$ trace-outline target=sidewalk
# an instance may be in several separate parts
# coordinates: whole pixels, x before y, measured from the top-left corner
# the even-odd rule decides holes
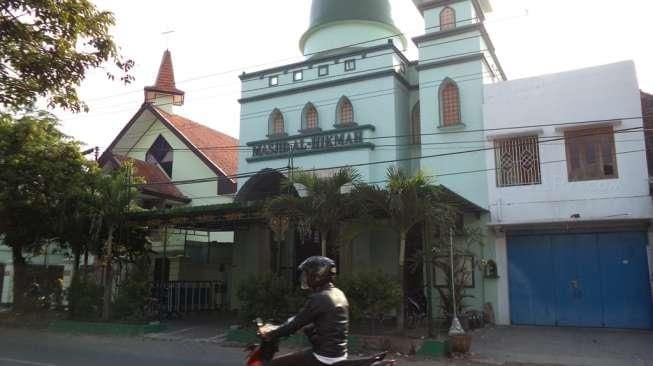
[[[533,327],[500,327],[489,328],[473,333],[472,350],[472,359],[501,365],[512,362],[543,364],[595,366],[653,366],[653,332],[647,331],[600,329]]]

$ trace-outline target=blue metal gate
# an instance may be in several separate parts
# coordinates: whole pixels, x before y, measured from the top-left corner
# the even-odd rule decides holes
[[[648,235],[644,232],[616,232],[610,233],[525,235],[516,235],[508,237],[508,256],[511,320],[513,324],[525,325],[570,326],[653,329],[653,310],[646,249]]]

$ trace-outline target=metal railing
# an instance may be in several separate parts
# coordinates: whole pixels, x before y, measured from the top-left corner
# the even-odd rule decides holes
[[[170,314],[175,313],[185,313],[207,311],[223,310],[227,309],[227,287],[225,281],[170,281],[161,283],[155,283],[153,287],[153,296],[157,298],[163,312]]]

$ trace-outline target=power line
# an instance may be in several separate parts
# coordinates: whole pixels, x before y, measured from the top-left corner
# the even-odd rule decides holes
[[[314,172],[368,166],[393,163],[407,161],[427,159],[450,156],[488,151],[498,149],[493,145],[492,147],[487,147],[475,149],[429,155],[423,156],[392,159],[362,163],[352,164],[319,168],[301,169],[305,172]],[[223,178],[215,177],[209,178],[185,180],[165,182],[140,184],[140,186],[163,185],[173,184],[174,185],[182,185],[211,182],[221,179],[235,177],[248,177],[255,176],[261,172],[253,172],[241,173],[235,176],[227,176]],[[591,133],[569,137],[564,137],[548,140],[553,141],[600,135],[605,135],[638,129],[642,127],[635,127],[611,132]],[[447,176],[447,174],[439,174],[438,177]],[[637,151],[647,151],[645,149]],[[538,146],[540,142],[538,139]]]
[[[408,137],[458,134],[476,132],[489,132],[505,130],[516,130],[540,127],[553,127],[558,126],[590,124],[597,123],[606,122],[614,120],[621,120],[621,121],[642,119],[648,117],[653,117],[653,115],[646,115],[630,117],[616,117],[607,119],[595,120],[573,121],[545,124],[536,124],[517,126],[492,128],[468,130],[452,131],[444,131],[431,133],[417,134],[398,135],[371,137],[363,138],[363,140],[373,140]],[[232,150],[236,149],[238,150],[251,149],[251,147],[244,145],[233,145],[229,146],[205,146],[197,149],[202,150]],[[486,140],[478,140],[464,141],[449,141],[443,142],[421,143],[417,145],[441,145],[476,142],[486,142]],[[386,145],[378,145],[387,147],[396,146],[406,146],[410,144],[390,144]],[[172,149],[186,151],[191,149]],[[138,151],[150,150],[143,148]]]
[[[431,44],[418,47],[420,49],[440,46],[440,45],[463,41],[482,37],[482,35],[474,35],[470,36]],[[220,84],[193,90],[193,89],[186,91],[201,91],[214,89],[231,86],[234,84],[232,83],[223,83],[225,84]],[[366,56],[365,59],[368,59],[397,54],[394,50],[387,52]],[[482,50],[478,51],[457,54],[453,54],[449,56],[444,56],[437,59],[439,59],[473,53],[486,52],[490,50]],[[314,79],[306,80],[304,81],[312,81],[328,79],[333,77],[337,77],[340,75],[335,75],[331,76],[325,76]],[[135,103],[132,101],[123,103],[115,104],[111,106],[105,106],[103,109]],[[271,87],[267,86],[259,88],[241,91],[244,93],[267,89]],[[300,81],[295,81],[285,84],[276,86],[279,87],[300,84],[305,80]],[[294,71],[300,71],[311,70],[307,67],[303,67],[301,68]],[[142,90],[137,91],[131,91],[124,94],[133,94],[137,92],[142,92]],[[189,80],[198,80],[206,77],[197,77]],[[234,71],[214,74],[215,75],[226,74]],[[347,72],[348,75],[359,73],[360,72]],[[423,59],[422,62],[430,61],[435,59]],[[394,37],[384,37],[379,40],[390,38],[396,38]],[[281,65],[277,67],[293,66],[291,65]],[[365,71],[371,71],[374,69],[362,70]],[[372,41],[367,41],[363,43],[368,43]]]
[[[483,53],[489,51],[486,49],[481,50],[452,54],[435,58],[425,59],[419,61],[424,62],[446,59],[460,56]],[[276,86],[276,88],[293,85],[297,85],[308,82],[321,81],[344,76],[346,75],[331,75],[329,76],[318,77],[314,79],[309,79],[298,81]],[[367,73],[384,69],[394,69],[401,66],[402,64],[393,65],[385,66],[357,71],[347,72],[346,76]],[[479,38],[481,35],[473,35],[475,36],[466,37],[442,42],[421,47],[422,48],[433,47],[448,43],[456,42],[471,39]],[[122,103],[100,109],[97,113],[91,111],[90,115],[104,115],[104,109],[109,108],[136,103],[136,101],[132,101],[130,102]],[[366,56],[366,59],[368,59],[396,54],[394,50],[389,52]],[[222,84],[214,86],[199,89],[198,91],[208,90],[226,86],[230,86],[233,84]],[[248,90],[244,90],[240,93],[245,93],[262,90],[270,89],[270,86],[262,87]],[[212,98],[214,95],[206,98],[194,99],[195,100],[200,100]],[[85,117],[79,117],[66,120],[66,121],[83,118]],[[113,110],[106,113],[114,113],[117,111]],[[222,93],[222,95],[231,94],[231,90],[229,93]]]
[[[407,33],[401,32],[399,33],[366,41],[349,44],[321,51],[275,60],[264,63],[242,67],[232,69],[193,77],[186,79],[179,80],[178,83],[182,84],[187,82],[236,73],[240,72],[244,69],[256,68],[288,61],[301,58],[305,58],[322,53],[328,54],[335,51],[344,50],[348,48],[390,39],[396,38],[400,36],[409,36]],[[495,23],[520,18],[527,15],[523,15],[482,21],[477,17],[473,17],[455,21],[455,24],[470,22],[474,24],[479,23],[487,24]],[[86,101],[102,100],[109,99],[129,94],[142,93],[142,89],[128,91],[123,93],[88,99]],[[442,28],[440,26],[425,27],[425,31]],[[283,65],[278,66],[282,67]]]
[[[410,149],[415,148],[430,149],[434,150],[441,149],[453,149],[483,147],[492,140],[474,140],[452,141],[441,142],[421,143],[389,144],[375,145],[373,149],[378,150],[385,148],[405,148]],[[232,146],[200,147],[196,148],[201,151],[213,150],[249,152],[253,150],[253,148],[240,145],[234,145]],[[152,148],[127,148],[119,149],[115,148],[111,151],[148,151]],[[645,141],[645,137],[640,139],[617,140],[617,142],[640,142]],[[447,145],[452,145],[471,144],[473,143],[483,143],[483,145],[475,146],[444,146]],[[558,143],[554,142],[550,143],[545,142],[540,144],[546,146],[564,145],[564,143]],[[172,148],[171,151],[194,151],[188,148]],[[555,138],[562,137],[559,135],[552,135],[548,136],[537,136],[540,138]],[[631,131],[625,131],[621,133],[639,133],[643,130]],[[437,146],[435,147],[425,148],[425,146]]]
[[[482,80],[483,80],[492,75],[485,72],[478,73],[475,73],[463,75],[456,77],[452,77],[421,83],[418,85],[420,89],[425,89],[437,86],[447,79],[451,79],[459,83]],[[398,88],[393,88],[383,89],[359,93],[346,96],[351,100],[363,100],[391,94]],[[265,111],[261,111],[245,113],[241,113],[240,118],[241,121],[263,117],[270,115],[271,111],[266,109]],[[317,106],[322,106],[337,105],[337,101],[343,96],[341,94],[337,97],[333,97],[326,99],[310,102]],[[288,105],[276,108],[282,112],[288,112],[300,110],[304,108],[306,103],[301,104]],[[377,69],[386,69],[386,71],[390,71],[400,65],[391,65]],[[371,70],[365,70],[365,73],[377,70],[376,68]],[[363,97],[370,94],[370,98]],[[379,94],[383,92],[389,92],[391,93]],[[363,96],[359,98],[353,98],[358,96]]]
[[[651,197],[648,195],[634,195],[632,196],[618,196],[602,198],[574,199],[539,201],[528,201],[504,203],[504,206],[529,204],[559,202],[570,202],[594,200],[616,199]],[[427,175],[428,178],[436,178],[445,176],[449,176],[466,174],[490,172],[496,171],[496,167],[492,168],[473,170],[461,171],[432,175]],[[642,152],[650,151],[653,149],[640,149],[634,150],[619,152],[614,153],[618,155],[628,154]],[[388,178],[383,180],[367,182],[358,182],[360,183],[372,185],[385,183],[389,182]],[[539,164],[553,164],[566,162],[566,160],[554,160],[550,161],[543,161]],[[186,197],[190,199],[203,199],[214,198],[218,196],[199,196],[195,197]],[[263,193],[276,193],[271,191]],[[499,204],[492,204],[489,206],[495,206]]]
[[[396,88],[389,88],[391,89],[378,90],[370,92],[364,92],[356,94],[352,94],[348,96],[351,101],[357,101],[374,98],[387,95],[393,94]],[[483,73],[474,73],[448,78],[460,83],[485,79],[482,77],[478,77],[470,79],[462,79],[471,76],[485,75]],[[324,107],[322,106],[336,105],[340,97],[335,98],[330,98],[312,102],[315,106]],[[435,80],[425,84],[427,88],[429,84],[435,84],[444,81],[445,79],[440,80]],[[264,112],[253,112],[255,114],[259,114],[264,115],[262,113],[269,115],[269,110]],[[284,112],[288,112],[285,106],[281,108],[276,108]],[[165,103],[154,107],[158,107],[173,104],[171,103]],[[133,134],[127,134],[122,137],[127,137],[134,136]],[[307,104],[295,105],[302,108]],[[241,118],[241,121],[247,119],[254,119],[252,118]],[[389,93],[379,94],[378,93],[389,91]],[[328,101],[333,103],[323,103]],[[247,115],[243,114],[241,117]],[[247,147],[246,145],[241,147]]]

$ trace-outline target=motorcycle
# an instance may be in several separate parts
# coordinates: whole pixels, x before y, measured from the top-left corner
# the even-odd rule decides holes
[[[261,338],[261,344],[253,344],[246,347],[245,351],[249,352],[246,358],[246,366],[264,366],[274,359],[275,354],[279,351],[279,340],[268,340]],[[395,360],[385,360],[386,353],[384,352],[371,357],[359,359],[350,359],[333,364],[332,366],[395,366]],[[260,334],[260,329],[271,326],[262,322],[260,318],[255,321],[257,329],[257,334]]]

